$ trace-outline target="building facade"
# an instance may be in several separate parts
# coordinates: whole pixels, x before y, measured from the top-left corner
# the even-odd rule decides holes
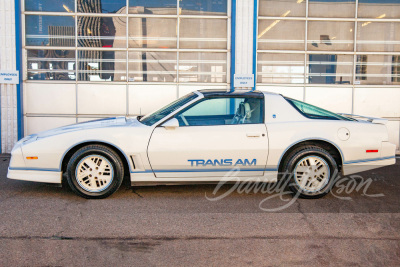
[[[359,114],[387,118],[390,139],[399,149],[400,133],[400,0],[187,0],[32,0],[14,1],[0,0],[1,37],[0,42],[0,70],[20,70],[20,81],[19,85],[1,84],[1,152],[8,153],[16,141],[23,136],[56,127],[109,116],[129,116],[145,114],[193,90],[206,88],[233,89],[233,74],[254,74],[256,89],[277,92],[337,112]]]

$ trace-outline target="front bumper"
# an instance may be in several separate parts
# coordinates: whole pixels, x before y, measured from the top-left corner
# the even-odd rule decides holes
[[[11,152],[11,156],[10,163],[8,170],[7,178],[12,179],[28,181],[48,183],[61,184],[62,180],[62,172],[58,169],[49,169],[43,168],[36,166],[29,166],[25,160],[22,149],[22,145],[26,140],[26,138],[21,140],[16,144]]]
[[[8,170],[7,178],[12,179],[28,181],[39,182],[48,183],[61,184],[62,180],[62,172],[55,170],[38,169],[34,169],[16,168],[9,167]]]

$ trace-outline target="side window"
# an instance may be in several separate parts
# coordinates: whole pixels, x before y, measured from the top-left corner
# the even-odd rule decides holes
[[[263,123],[264,112],[263,107],[263,98],[239,97],[227,97],[225,98],[221,97],[219,98],[207,98],[197,103],[185,110],[174,116],[178,119],[180,126],[198,126],[221,125],[250,124]]]
[[[344,117],[340,115],[323,109],[304,102],[289,98],[285,98],[290,104],[302,114],[306,117],[312,119],[318,119],[339,120],[351,120],[351,119]]]

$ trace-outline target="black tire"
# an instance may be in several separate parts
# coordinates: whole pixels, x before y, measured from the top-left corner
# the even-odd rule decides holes
[[[81,148],[74,153],[70,159],[67,166],[67,180],[69,185],[73,192],[80,196],[84,198],[93,199],[100,199],[105,198],[111,195],[118,190],[122,183],[124,175],[124,169],[122,161],[118,154],[113,150],[106,146],[102,145],[88,145]],[[105,189],[97,192],[93,192],[89,191],[82,186],[76,177],[77,168],[79,163],[84,159],[93,155],[105,159],[109,162],[112,167],[112,171],[110,176],[112,180],[110,182]]]
[[[328,194],[332,187],[334,183],[334,176],[337,172],[337,164],[334,158],[327,151],[322,148],[315,145],[309,145],[305,146],[302,146],[295,149],[287,156],[283,164],[283,172],[286,179],[288,179],[288,187],[293,193],[301,198],[306,198],[311,199],[320,198]],[[321,188],[316,191],[312,191],[304,190],[298,183],[294,175],[294,171],[298,163],[304,159],[311,156],[321,158],[329,167],[329,176],[327,179],[328,181]]]

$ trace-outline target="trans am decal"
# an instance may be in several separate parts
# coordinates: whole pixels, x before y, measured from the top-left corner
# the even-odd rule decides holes
[[[231,159],[216,159],[212,160],[210,159],[206,160],[200,159],[189,159],[188,161],[190,162],[192,167],[196,167],[217,166],[252,166],[252,165],[256,166],[256,159],[252,159],[251,161],[248,159],[239,159],[235,160]]]

